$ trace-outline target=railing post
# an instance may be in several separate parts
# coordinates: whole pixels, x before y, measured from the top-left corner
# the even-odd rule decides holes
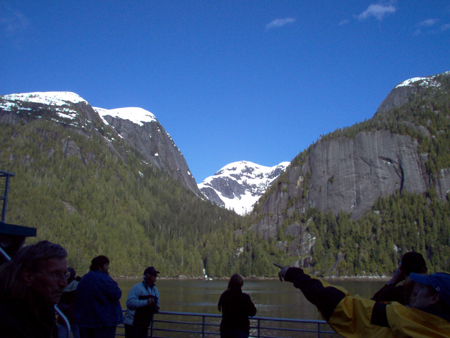
[[[205,317],[203,314],[202,319],[202,338],[206,337],[205,336]]]
[[[322,337],[321,336],[321,325],[322,324],[318,323],[318,338]]]
[[[153,321],[154,317],[153,317],[151,322],[151,326],[150,337],[153,337],[153,334],[154,320]],[[148,330],[147,333],[148,335]]]
[[[260,325],[261,327],[260,323],[260,319],[258,319],[258,338],[260,338]]]

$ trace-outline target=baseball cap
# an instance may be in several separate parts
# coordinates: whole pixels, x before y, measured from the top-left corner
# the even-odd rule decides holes
[[[446,273],[436,273],[429,275],[423,275],[414,273],[410,273],[410,277],[412,280],[421,284],[428,285],[435,289],[444,301],[450,306],[450,274]]]
[[[148,274],[149,275],[156,275],[160,273],[160,272],[156,270],[153,266],[146,268],[144,272],[144,276]]]

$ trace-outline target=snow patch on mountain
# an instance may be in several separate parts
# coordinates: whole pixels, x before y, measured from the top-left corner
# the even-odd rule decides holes
[[[441,85],[436,79],[437,75],[433,76],[425,77],[417,77],[406,80],[398,84],[394,89],[396,88],[408,86],[414,87],[414,86],[418,85],[422,87],[440,87]],[[442,74],[445,74],[449,73],[448,71]]]
[[[282,173],[291,162],[283,162],[278,165],[271,167],[262,166],[248,161],[232,162],[225,166],[213,175],[205,179],[202,183],[198,184],[199,189],[207,199],[228,209],[233,210],[240,215],[244,215],[250,212],[253,206],[267,189],[278,177]]]
[[[54,92],[42,92],[20,93],[4,95],[1,97],[6,100],[17,101],[23,101],[28,102],[41,103],[53,106],[61,106],[68,103],[72,103],[87,102],[81,97],[77,94],[72,92],[60,92],[56,91]]]
[[[131,107],[111,109],[110,110],[96,107],[94,109],[100,116],[105,124],[108,125],[108,122],[104,118],[104,116],[109,116],[126,120],[128,120],[140,126],[147,122],[157,122],[155,115],[148,111],[142,108],[136,107]]]
[[[24,93],[10,94],[1,96],[2,100],[0,103],[0,108],[7,111],[12,111],[16,110],[18,111],[31,110],[31,107],[21,107],[20,102],[27,103],[34,103],[46,105],[53,107],[59,116],[65,118],[73,120],[78,113],[69,105],[83,102],[87,103],[88,102],[77,94],[72,92],[31,92],[29,93]]]

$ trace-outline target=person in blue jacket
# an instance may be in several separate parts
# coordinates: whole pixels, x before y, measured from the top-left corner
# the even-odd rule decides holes
[[[97,256],[92,260],[89,272],[83,276],[78,285],[75,307],[75,321],[79,328],[81,338],[115,338],[116,325],[123,323],[123,316],[121,306],[119,301],[121,297],[122,292],[115,281],[108,275],[109,265],[109,259],[105,256]]]
[[[127,311],[124,318],[125,330],[125,338],[147,338],[148,328],[153,318],[153,314],[159,311],[160,307],[159,296],[160,298],[159,292],[155,284],[159,272],[152,266],[145,269],[142,283],[137,284],[130,289],[126,303],[127,307]]]

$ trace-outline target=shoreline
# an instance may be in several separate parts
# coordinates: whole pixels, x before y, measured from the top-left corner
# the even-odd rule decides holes
[[[388,276],[344,276],[342,277],[317,277],[321,279],[328,281],[363,281],[386,282],[392,278]],[[178,276],[172,276],[174,277],[166,276],[158,276],[158,280],[203,280],[208,281],[225,280],[229,280],[230,277],[212,277],[209,279],[200,276],[196,277]],[[251,276],[249,277],[243,277],[244,280],[250,280],[248,281],[257,280],[279,280],[279,277],[263,277]],[[114,279],[123,280],[138,280],[142,279],[142,276],[110,276]]]

